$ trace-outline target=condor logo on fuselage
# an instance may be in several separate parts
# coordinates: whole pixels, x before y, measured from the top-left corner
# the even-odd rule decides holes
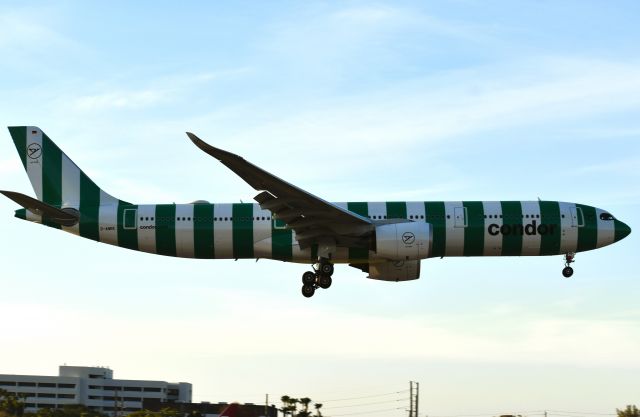
[[[541,235],[554,234],[556,229],[557,224],[542,224],[538,225],[535,219],[532,223],[524,225],[520,224],[511,224],[513,225],[506,224],[501,226],[497,224],[493,224],[489,225],[487,230],[490,235],[495,236],[499,234],[506,235]]]

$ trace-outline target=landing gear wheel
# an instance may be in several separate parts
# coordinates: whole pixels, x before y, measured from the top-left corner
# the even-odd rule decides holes
[[[571,263],[575,262],[575,253],[567,253],[565,256],[565,267],[562,272],[563,276],[566,278],[568,278],[572,276],[574,271],[572,267],[569,267]]]
[[[312,286],[315,284],[316,280],[316,275],[314,272],[308,271],[302,275],[302,282],[304,285],[308,285]]]
[[[318,279],[318,286],[323,289],[329,289],[332,283],[332,279],[330,276],[326,275],[321,275]]]
[[[333,264],[326,262],[328,263],[322,263],[320,266],[320,272],[325,275],[330,277],[331,276],[332,276],[334,272],[334,268]]]
[[[566,278],[570,278],[573,274],[573,268],[569,266],[566,266],[562,271],[563,276]]]
[[[303,285],[302,290],[302,294],[304,297],[309,298],[313,296],[315,292],[315,287],[312,285]]]

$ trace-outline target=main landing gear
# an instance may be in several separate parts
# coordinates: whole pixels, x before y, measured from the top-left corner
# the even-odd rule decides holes
[[[567,253],[565,256],[565,266],[562,271],[562,273],[565,278],[570,278],[573,274],[574,273],[573,268],[569,265],[574,262],[575,262],[575,253]]]
[[[313,271],[307,271],[302,276],[302,280],[303,284],[302,291],[303,296],[309,298],[313,296],[317,288],[328,289],[332,283],[332,277],[334,270],[334,265],[325,259],[321,259],[319,263],[313,265]]]

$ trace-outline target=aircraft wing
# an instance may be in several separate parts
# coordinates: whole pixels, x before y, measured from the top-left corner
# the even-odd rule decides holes
[[[187,132],[188,136],[196,146],[218,160],[230,169],[256,190],[261,192],[254,198],[263,209],[271,211],[276,218],[284,222],[287,228],[294,230],[300,247],[304,249],[311,245],[328,240],[335,242],[337,246],[368,247],[368,241],[366,237],[374,228],[372,221],[368,218],[356,214],[337,206],[299,188],[254,165],[237,155],[212,146],[201,140],[194,134]]]

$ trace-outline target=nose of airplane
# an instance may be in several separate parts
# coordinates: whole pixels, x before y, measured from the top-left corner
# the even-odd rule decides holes
[[[616,228],[616,240],[621,240],[623,239],[631,233],[631,229],[628,225],[623,222],[619,221],[619,223]]]

